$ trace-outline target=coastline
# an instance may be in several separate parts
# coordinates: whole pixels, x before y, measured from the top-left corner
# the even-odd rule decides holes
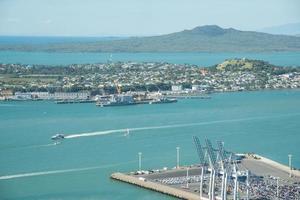
[[[213,98],[213,96],[207,96],[210,95],[214,95],[232,93],[246,93],[265,92],[271,92],[280,91],[285,92],[283,91],[289,92],[287,91],[295,92],[293,91],[300,92],[300,88],[280,88],[274,89],[270,88],[268,89],[253,90],[233,91],[215,91],[207,93],[201,93],[201,95],[196,96],[192,94],[193,95],[186,95],[178,96],[177,100],[178,98],[179,100],[184,99],[200,99],[205,100]],[[20,100],[14,99],[0,98],[0,102],[17,102],[30,101],[34,102],[36,101],[40,101],[59,102],[56,104],[65,104],[69,103],[72,104],[69,102],[62,102],[65,100],[57,99],[18,99]],[[93,98],[91,98],[83,101],[91,102],[94,102]],[[174,95],[167,95],[167,97],[174,97]],[[76,101],[77,99],[73,100],[70,101]]]

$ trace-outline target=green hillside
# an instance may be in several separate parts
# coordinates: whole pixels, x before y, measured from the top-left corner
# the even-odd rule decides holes
[[[110,41],[104,41],[84,43],[79,43],[57,44],[33,46],[26,45],[16,46],[0,46],[0,50],[12,50],[43,51],[55,51],[78,52],[240,52],[283,51],[300,51],[300,37],[280,35],[275,35],[250,31],[240,31],[232,28],[224,29],[215,25],[205,26],[197,27],[191,30],[186,30],[179,32],[159,36],[143,37],[132,37],[127,39],[123,39]]]

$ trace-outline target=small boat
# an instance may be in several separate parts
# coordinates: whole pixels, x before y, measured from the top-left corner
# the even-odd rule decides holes
[[[50,138],[53,140],[61,140],[65,138],[66,137],[62,134],[57,134],[53,136]]]
[[[129,136],[130,132],[128,128],[127,127],[125,134],[124,132],[124,136]]]

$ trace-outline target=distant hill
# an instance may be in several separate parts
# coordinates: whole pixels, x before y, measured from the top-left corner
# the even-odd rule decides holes
[[[298,23],[294,23],[286,24],[278,26],[267,27],[259,30],[258,31],[267,33],[272,34],[289,35],[300,35],[300,22]]]
[[[224,29],[215,25],[209,25],[205,26],[201,26],[193,29],[164,35],[147,37],[131,37],[127,39],[123,39],[110,41],[99,41],[95,42],[59,44],[39,45],[5,45],[0,46],[0,50],[15,50],[38,51],[55,51],[78,52],[241,52],[282,51],[300,51],[300,37],[293,36],[275,35],[264,33],[249,31],[240,31],[232,28]]]
[[[273,65],[265,61],[248,59],[242,58],[244,59],[228,59],[223,62],[222,63],[211,66],[209,69],[213,71],[229,71],[234,72],[249,71],[254,72],[260,74],[265,73],[269,73],[273,75],[277,75],[294,72],[300,72],[300,68],[294,67],[281,67]]]
[[[260,72],[268,70],[272,70],[275,68],[279,68],[265,61],[260,60],[242,59],[228,59],[223,62],[219,64],[212,66],[212,70],[214,68],[219,71],[255,71]]]

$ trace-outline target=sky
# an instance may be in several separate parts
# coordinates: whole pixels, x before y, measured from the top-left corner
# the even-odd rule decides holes
[[[263,28],[285,24],[300,22],[300,0],[0,0],[0,35],[50,36],[140,36],[165,34],[193,28],[197,26],[215,24],[225,28],[231,27],[242,30],[259,30]]]

